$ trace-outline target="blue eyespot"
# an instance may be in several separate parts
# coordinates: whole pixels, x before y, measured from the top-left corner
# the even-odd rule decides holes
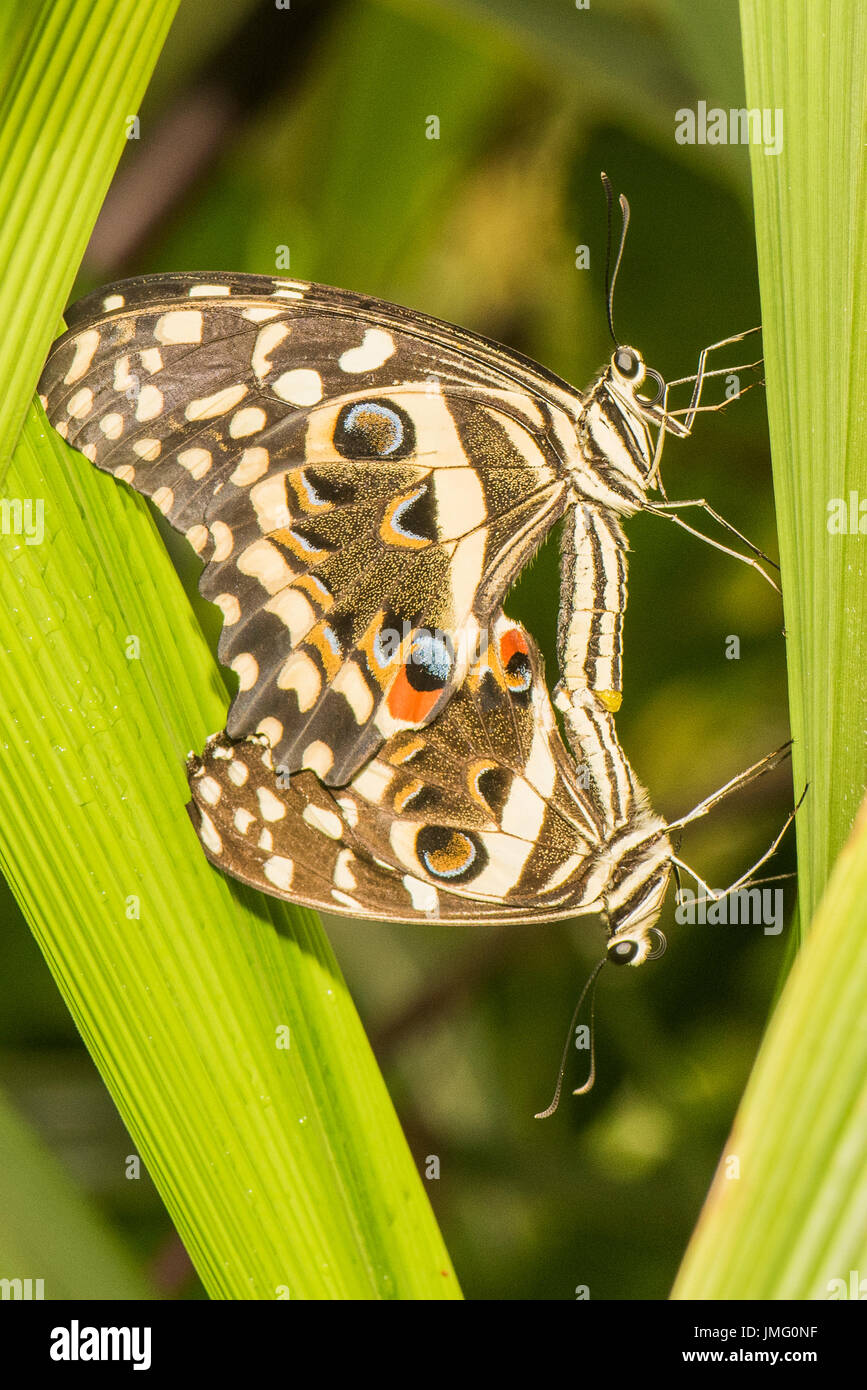
[[[380,400],[365,400],[343,407],[337,418],[333,437],[335,446],[343,457],[358,459],[396,459],[405,457],[415,451],[415,430],[411,419],[405,411],[392,403]]]
[[[454,658],[450,641],[444,633],[420,628],[414,636],[406,669],[407,680],[415,690],[426,691],[442,689],[450,679],[454,666]]]
[[[432,877],[450,882],[465,882],[476,878],[488,864],[488,856],[484,844],[474,832],[444,826],[428,825],[420,828],[416,837],[415,847],[419,862]]]

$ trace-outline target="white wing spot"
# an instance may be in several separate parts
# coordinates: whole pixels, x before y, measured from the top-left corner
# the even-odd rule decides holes
[[[309,656],[302,652],[296,652],[291,655],[284,664],[277,678],[278,688],[285,690],[295,690],[299,709],[303,713],[312,708],[321,693],[321,679],[318,668]]]
[[[200,815],[201,819],[199,831],[200,839],[206,848],[216,855],[221,854],[223,849],[222,840],[210,817],[200,807]]]
[[[161,441],[150,438],[135,440],[132,446],[134,452],[141,458],[146,461],[154,461],[159,457],[161,450]]]
[[[100,341],[100,334],[98,330],[92,329],[80,334],[75,341],[75,350],[72,362],[64,378],[64,384],[70,385],[79,380],[85,373],[89,367]]]
[[[93,405],[93,391],[85,386],[75,393],[70,399],[67,405],[67,413],[77,419],[83,419],[91,412]]]
[[[189,344],[202,342],[203,318],[201,311],[191,309],[171,310],[157,320],[154,330],[154,335],[158,342],[165,344]]]
[[[130,374],[129,356],[121,356],[115,364],[113,383],[115,391],[119,392],[125,392],[135,385],[137,379]]]
[[[251,406],[238,411],[233,417],[229,425],[229,433],[232,438],[241,438],[261,431],[267,423],[267,417],[265,412],[261,407]]]
[[[345,890],[352,890],[357,888],[357,882],[351,866],[355,861],[355,857],[350,849],[343,849],[338,853],[333,875],[333,882],[337,888]]]
[[[330,747],[321,740],[316,740],[307,746],[303,753],[302,766],[315,772],[320,778],[324,778],[330,770],[333,763],[333,753]]]
[[[231,668],[238,674],[240,690],[245,691],[252,688],[255,684],[259,674],[259,668],[256,659],[249,653],[241,653],[231,662]]]
[[[209,539],[209,533],[207,527],[201,524],[196,524],[185,533],[185,538],[198,555],[202,552],[207,544]]]
[[[247,393],[247,386],[241,383],[236,385],[224,388],[213,395],[191,401],[184,412],[187,420],[209,419],[225,414],[240,402]]]
[[[340,818],[336,813],[309,803],[303,810],[302,819],[309,825],[334,840],[340,839],[343,827]]]
[[[456,467],[446,470],[438,470],[434,476],[437,524],[441,538],[449,540],[465,536],[482,525],[487,516],[487,508],[483,489],[475,469],[471,468]]]
[[[140,357],[142,366],[152,375],[163,369],[164,365],[161,353],[158,348],[150,348],[141,350]]]
[[[233,819],[234,825],[241,835],[246,835],[251,826],[256,823],[256,817],[246,809],[240,808],[235,813]]]
[[[347,825],[351,828],[355,828],[358,824],[359,816],[357,804],[352,798],[344,796],[337,798],[337,803],[340,807]]]
[[[174,504],[174,493],[172,489],[168,487],[161,487],[155,491],[152,497],[152,501],[164,515],[168,515]]]
[[[290,333],[289,325],[281,322],[268,325],[259,332],[252,355],[252,363],[253,371],[260,380],[266,376],[274,368],[269,359],[270,354]]]
[[[114,476],[122,481],[132,484],[135,478],[135,468],[131,465],[128,464],[117,467],[114,471]]]
[[[263,819],[270,822],[276,821],[286,817],[286,805],[268,788],[260,785],[257,789],[257,795]]]
[[[395,775],[395,769],[374,758],[353,778],[352,787],[362,798],[375,805],[383,804],[387,790]]]
[[[292,527],[292,516],[287,503],[285,479],[282,474],[267,479],[250,490],[250,499],[254,507],[261,530],[266,535],[276,530]]]
[[[120,437],[123,431],[124,421],[122,415],[116,412],[105,415],[100,422],[100,428],[107,438],[114,440]]]
[[[225,625],[230,626],[238,622],[241,615],[241,610],[239,600],[234,594],[222,593],[215,597],[214,602],[222,611]]]
[[[236,468],[228,480],[236,487],[248,487],[266,473],[269,465],[269,453],[267,449],[259,446],[245,449]]]
[[[275,317],[281,313],[279,308],[263,306],[252,306],[242,311],[242,317],[251,322],[263,322]]]
[[[210,528],[214,543],[214,550],[211,560],[221,562],[229,557],[232,553],[234,541],[231,529],[223,521],[215,521]]]
[[[283,737],[283,724],[273,716],[268,716],[258,724],[257,732],[267,739],[270,746],[267,751],[270,766],[273,771],[273,764],[270,759],[270,749],[276,747]]]
[[[214,806],[220,801],[222,793],[220,785],[213,777],[205,776],[197,781],[197,790],[200,796],[210,805]]]
[[[402,882],[412,902],[413,907],[418,911],[428,913],[435,912],[439,905],[439,896],[434,886],[407,874],[403,878]]]
[[[342,371],[349,373],[360,373],[378,368],[395,353],[396,348],[392,335],[383,329],[372,328],[365,331],[361,344],[342,353],[338,360],[338,364]]]
[[[373,694],[357,664],[353,661],[346,661],[331,683],[331,689],[343,695],[347,702],[357,723],[364,724],[371,716],[374,705]]]
[[[275,594],[291,583],[295,573],[287,564],[280,552],[266,540],[261,539],[251,543],[237,558],[236,565],[240,572],[256,579],[269,594]]]
[[[365,911],[362,905],[353,897],[337,889],[332,889],[331,894],[332,898],[341,905],[350,910],[364,915]]]
[[[194,480],[198,480],[205,476],[212,466],[212,454],[207,450],[200,447],[194,447],[181,451],[177,456],[177,460],[181,467],[188,471]]]
[[[288,630],[291,643],[294,647],[310,630],[316,622],[316,612],[307,598],[298,590],[290,586],[277,593],[266,605],[266,610],[276,615]]]
[[[292,860],[284,856],[272,856],[263,865],[263,876],[277,888],[287,892],[291,887],[294,871],[294,864]]]
[[[270,389],[281,399],[288,403],[303,406],[313,405],[323,398],[323,386],[321,376],[317,371],[307,368],[297,368],[282,374],[271,385]]]
[[[228,768],[228,776],[233,784],[240,787],[246,784],[249,776],[249,770],[246,764],[238,759],[233,759]]]
[[[103,310],[109,312],[116,309],[124,307],[125,303],[125,297],[119,294],[107,296],[103,301]]]
[[[139,393],[136,411],[136,418],[140,423],[156,418],[162,413],[164,406],[164,398],[162,392],[153,385],[144,385]]]
[[[188,293],[190,298],[215,296],[218,297],[226,297],[230,295],[230,287],[222,285],[203,284],[191,287]]]

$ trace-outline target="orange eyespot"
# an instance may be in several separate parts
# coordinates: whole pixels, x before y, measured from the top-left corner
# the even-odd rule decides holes
[[[407,674],[409,667],[403,666],[396,678],[387,696],[387,707],[393,718],[412,724],[418,724],[424,721],[433,709],[442,693],[442,687],[425,690],[416,689],[410,682]]]
[[[421,864],[432,877],[453,882],[464,882],[477,877],[488,863],[488,856],[481,839],[471,831],[464,831],[445,826],[427,825],[420,829],[416,838],[416,853]]]
[[[529,648],[525,637],[521,629],[514,627],[503,634],[500,640],[500,655],[503,666],[507,666],[512,656],[517,652],[529,656]]]
[[[514,627],[504,634],[500,641],[500,655],[504,671],[507,689],[513,694],[524,694],[530,690],[533,673],[529,647],[522,631]]]

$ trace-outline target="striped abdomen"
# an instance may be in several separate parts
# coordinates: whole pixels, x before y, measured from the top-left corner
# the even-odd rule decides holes
[[[561,538],[561,599],[558,626],[558,658],[562,681],[568,691],[591,689],[609,710],[616,711],[622,700],[622,627],[627,594],[626,559],[626,541],[614,513],[591,503],[579,501],[567,513]]]

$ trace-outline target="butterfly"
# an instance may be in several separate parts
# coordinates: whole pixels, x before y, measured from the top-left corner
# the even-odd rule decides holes
[[[689,434],[704,373],[703,358],[686,419],[666,409],[664,384],[634,349],[620,346],[587,392],[580,392],[520,354],[459,328],[366,296],[298,281],[246,275],[167,274],[128,280],[90,295],[68,310],[68,330],[52,348],[38,387],[51,424],[91,462],[149,496],[204,560],[200,591],[223,611],[218,657],[237,674],[239,688],[227,717],[228,736],[265,735],[278,766],[291,773],[309,768],[328,786],[344,786],[396,732],[429,726],[463,684],[480,634],[486,632],[507,590],[556,522],[564,517],[558,632],[559,663],[567,690],[591,689],[610,711],[621,704],[622,617],[626,601],[626,543],[618,520],[644,506],[679,521],[668,503],[650,504],[664,433]],[[653,398],[639,394],[648,376],[657,382]]]
[[[310,769],[291,776],[276,773],[273,751],[261,736],[238,742],[219,734],[188,765],[192,818],[210,860],[232,876],[269,893],[323,910],[372,920],[511,923],[552,920],[601,911],[608,925],[607,959],[638,964],[654,949],[653,931],[669,881],[673,853],[664,822],[654,814],[618,742],[611,713],[593,693],[559,694],[569,745],[561,738],[545,681],[542,659],[527,630],[497,611],[465,679],[439,717],[427,729],[397,731],[343,788],[329,788]]]

